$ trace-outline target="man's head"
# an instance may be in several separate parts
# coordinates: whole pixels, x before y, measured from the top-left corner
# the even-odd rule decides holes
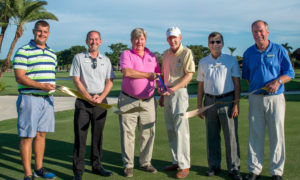
[[[267,22],[266,22],[262,20],[258,20],[254,22],[253,22],[251,26],[252,30],[252,34],[258,48],[261,49],[266,49],[269,43],[268,38],[269,32],[269,28]]]
[[[177,27],[171,27],[169,28],[168,28],[166,33],[167,39],[168,42],[172,51],[175,52],[177,51],[181,44],[181,40],[182,38],[180,29]]]
[[[146,44],[147,32],[142,28],[137,28],[133,29],[131,33],[131,37],[132,49],[136,50],[137,51],[144,51],[145,46]]]
[[[213,57],[216,58],[217,58],[221,55],[222,49],[224,45],[223,37],[221,33],[217,32],[213,32],[209,34],[208,39],[208,46],[210,50]]]
[[[92,30],[87,33],[86,39],[86,43],[88,47],[88,51],[91,52],[99,51],[98,50],[99,48],[102,43],[101,35],[100,32],[96,31],[97,30]]]
[[[49,36],[49,32],[50,26],[47,22],[43,20],[40,20],[35,23],[35,26],[33,30],[34,38],[35,43],[39,46],[44,47]]]

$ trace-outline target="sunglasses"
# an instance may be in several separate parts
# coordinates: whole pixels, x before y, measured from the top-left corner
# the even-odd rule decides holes
[[[222,41],[218,40],[216,41],[211,41],[208,43],[213,44],[217,43],[215,44],[221,44]]]
[[[93,57],[92,61],[92,65],[93,69],[96,69],[97,65],[97,59],[96,58],[94,59]]]

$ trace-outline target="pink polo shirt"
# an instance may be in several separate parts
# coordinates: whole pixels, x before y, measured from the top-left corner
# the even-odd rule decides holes
[[[149,49],[145,48],[144,58],[141,57],[132,50],[126,50],[122,52],[120,59],[120,63],[121,69],[130,68],[138,71],[145,72],[151,72],[160,73],[160,68],[157,60],[154,54],[149,51]],[[141,79],[130,78],[126,77],[123,76],[122,87],[122,91],[132,96],[137,98],[146,99],[152,97],[154,94],[155,86],[155,82],[145,78]]]

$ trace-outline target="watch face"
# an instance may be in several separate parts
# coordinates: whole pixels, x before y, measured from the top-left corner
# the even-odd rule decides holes
[[[282,80],[280,79],[278,79],[279,84],[283,84]]]

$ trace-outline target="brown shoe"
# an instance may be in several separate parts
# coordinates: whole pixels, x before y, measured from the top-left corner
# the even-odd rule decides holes
[[[164,171],[177,171],[178,167],[179,168],[177,164],[172,164],[172,165],[164,168]]]
[[[127,177],[133,177],[133,168],[125,168],[124,171],[124,176]]]
[[[185,169],[179,169],[179,170],[176,175],[177,180],[178,179],[182,179],[187,177],[189,173],[189,168]]]
[[[156,169],[151,165],[147,165],[145,166],[141,166],[140,169],[141,170],[152,173],[157,173],[157,169]]]

